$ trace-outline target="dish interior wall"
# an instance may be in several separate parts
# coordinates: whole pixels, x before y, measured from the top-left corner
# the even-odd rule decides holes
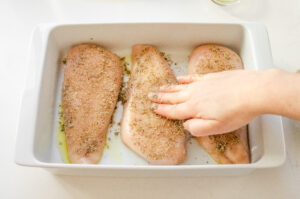
[[[102,46],[122,57],[124,56],[130,67],[131,46],[142,43],[154,45],[170,59],[170,64],[176,75],[182,75],[187,73],[188,56],[194,48],[201,44],[210,43],[214,43],[227,46],[237,52],[241,57],[243,61],[245,69],[252,70],[258,69],[254,61],[253,47],[251,44],[250,36],[246,28],[241,25],[233,24],[155,24],[109,24],[105,25],[75,25],[59,26],[51,30],[49,35],[43,68],[39,99],[38,117],[36,123],[36,132],[34,142],[34,155],[39,161],[49,163],[63,163],[57,144],[57,130],[59,105],[61,101],[61,89],[63,78],[63,71],[64,65],[62,61],[66,56],[67,51],[73,46],[83,43],[94,43]],[[122,143],[119,135],[115,135],[119,130],[118,122],[121,118],[122,106],[119,102],[114,118],[114,124],[109,130],[108,135],[109,141],[107,141],[109,148],[106,147],[100,164],[145,165],[145,161],[138,157],[125,146]],[[260,116],[249,124],[249,140],[252,162],[256,162],[263,156],[263,141],[260,122]],[[208,164],[216,164],[199,145],[194,138],[190,138],[187,142],[187,161],[183,164],[191,164],[195,165]],[[124,76],[124,81],[128,80],[128,76]]]

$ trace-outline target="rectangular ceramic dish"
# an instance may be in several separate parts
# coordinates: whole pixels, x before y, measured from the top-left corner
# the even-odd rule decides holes
[[[134,23],[126,24],[55,24],[39,25],[33,32],[28,58],[28,76],[22,102],[18,132],[15,160],[17,164],[45,168],[52,172],[62,174],[102,176],[188,176],[211,175],[238,175],[248,173],[256,169],[276,167],[282,164],[285,159],[285,145],[281,117],[272,115],[264,115],[256,118],[249,125],[249,140],[251,155],[251,164],[221,165],[215,164],[192,137],[187,143],[187,159],[184,164],[173,166],[159,166],[149,165],[124,146],[121,141],[119,136],[114,133],[120,129],[116,124],[121,117],[122,107],[120,102],[114,117],[115,124],[110,129],[108,133],[108,146],[105,150],[101,162],[95,165],[64,164],[57,146],[56,136],[63,69],[62,61],[68,49],[77,44],[86,43],[96,43],[110,50],[130,62],[131,47],[135,44],[141,43],[154,45],[168,56],[171,61],[171,67],[177,75],[186,73],[188,56],[196,46],[206,43],[216,43],[230,47],[241,56],[246,70],[260,70],[272,67],[272,60],[267,32],[263,25],[252,23]]]

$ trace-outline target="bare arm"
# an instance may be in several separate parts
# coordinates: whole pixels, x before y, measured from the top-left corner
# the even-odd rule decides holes
[[[202,136],[229,132],[249,123],[253,118],[261,114],[276,114],[285,116],[293,119],[300,120],[300,74],[285,72],[280,70],[272,69],[263,71],[252,71],[238,70],[207,74],[208,75],[190,75],[177,78],[181,84],[159,89],[159,92],[149,93],[149,98],[154,102],[153,108],[156,113],[172,119],[185,119],[184,127],[196,136]]]

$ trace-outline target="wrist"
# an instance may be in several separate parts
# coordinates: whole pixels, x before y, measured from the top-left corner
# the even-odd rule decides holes
[[[271,69],[267,70],[261,71],[256,71],[260,74],[258,74],[257,87],[257,102],[255,105],[255,109],[258,114],[282,114],[284,108],[282,103],[280,102],[284,101],[285,96],[283,91],[286,89],[286,83],[285,79],[287,79],[289,74],[287,72],[276,69]]]
[[[278,108],[276,97],[278,94],[278,81],[283,72],[277,69],[268,69],[270,70],[256,71],[252,71],[252,74],[249,81],[250,82],[248,89],[248,98],[249,96],[247,107],[248,105],[248,109],[250,109],[253,116],[254,118],[258,115],[265,114],[277,114],[276,108]]]

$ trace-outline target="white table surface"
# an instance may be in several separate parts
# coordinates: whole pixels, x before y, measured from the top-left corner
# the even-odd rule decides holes
[[[164,178],[111,178],[89,177],[55,176],[41,169],[17,166],[14,162],[14,155],[16,128],[20,106],[21,94],[24,84],[26,67],[24,64],[31,30],[37,23],[54,22],[132,22],[136,21],[143,22],[171,21],[178,22],[195,22],[211,20],[247,20],[265,23],[269,32],[275,67],[289,71],[294,71],[300,67],[300,0],[241,0],[241,5],[225,8],[217,6],[209,0],[47,0],[0,0],[0,87],[1,91],[0,106],[0,118],[2,129],[0,133],[0,147],[1,151],[0,166],[0,198],[89,198],[220,198],[224,199],[245,198],[300,198],[300,123],[284,118],[284,127],[286,135],[287,155],[287,161],[282,167],[274,169],[256,171],[250,175],[234,177]]]

